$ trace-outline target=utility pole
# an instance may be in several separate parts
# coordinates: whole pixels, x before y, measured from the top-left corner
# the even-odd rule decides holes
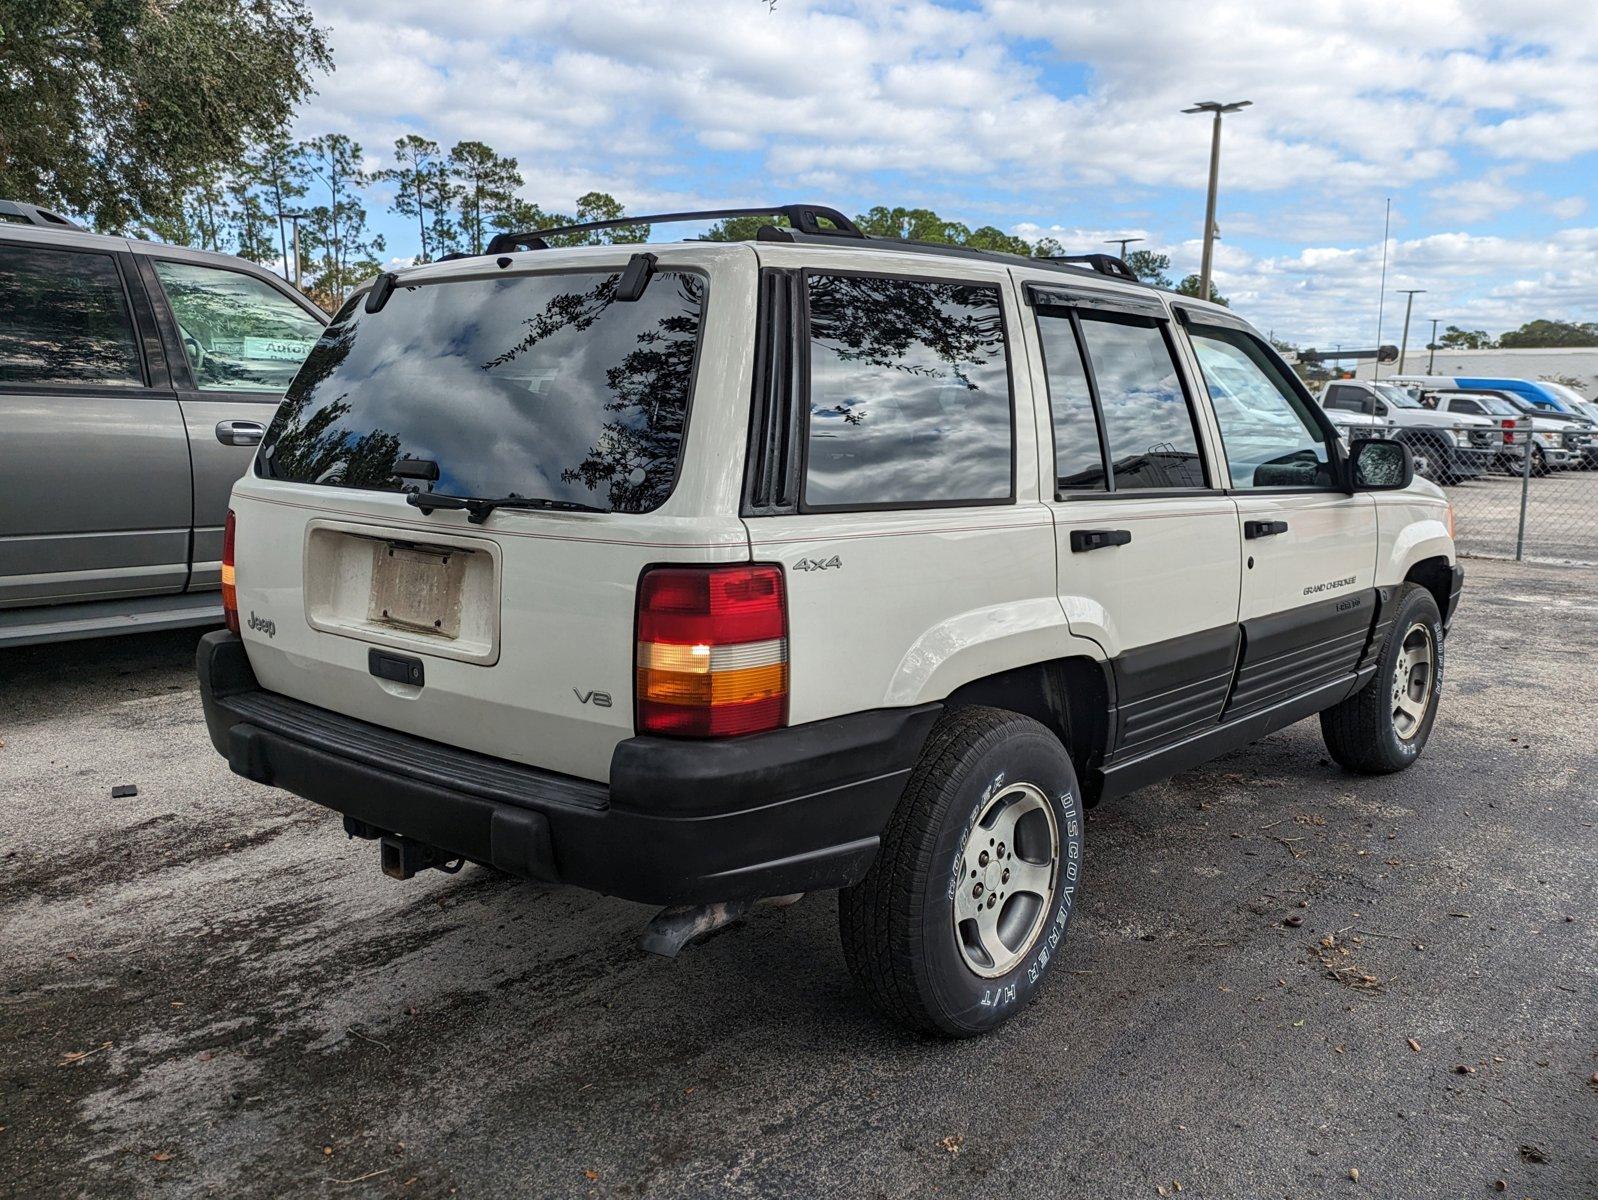
[[[1106,238],[1105,244],[1117,244],[1119,247],[1119,257],[1124,261],[1126,258],[1126,249],[1127,245],[1133,242],[1139,242],[1146,239],[1139,237]]]
[[[1401,376],[1404,372],[1407,343],[1414,294],[1424,294],[1425,289],[1400,289],[1400,294],[1405,294],[1407,298],[1404,322],[1398,362],[1398,372]]]
[[[1215,236],[1222,118],[1224,114],[1237,112],[1253,103],[1246,101],[1224,103],[1211,101],[1197,103],[1182,113],[1213,113],[1212,136],[1199,292],[1202,299],[1209,300],[1211,293],[1213,254],[1213,244]]]
[[[1427,371],[1428,375],[1434,374],[1435,352],[1437,345],[1437,328],[1441,319],[1431,318],[1432,331],[1430,340],[1428,345],[1429,355]]]

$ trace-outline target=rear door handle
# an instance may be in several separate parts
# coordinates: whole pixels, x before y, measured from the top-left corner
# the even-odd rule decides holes
[[[1130,530],[1072,530],[1070,534],[1070,545],[1073,553],[1086,552],[1102,548],[1129,544],[1132,539]]]
[[[1254,539],[1286,533],[1289,527],[1287,522],[1279,520],[1249,520],[1244,522],[1244,535],[1246,539]]]
[[[262,441],[265,431],[262,423],[251,421],[230,420],[219,422],[215,428],[215,436],[221,444],[233,446],[256,446]]]

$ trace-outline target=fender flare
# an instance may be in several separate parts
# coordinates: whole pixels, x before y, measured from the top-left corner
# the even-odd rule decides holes
[[[1058,597],[1045,596],[967,611],[951,617],[926,630],[905,652],[890,679],[882,702],[885,707],[909,706],[943,699],[965,684],[1018,667],[1070,657],[1105,658],[1098,643],[1071,633]]]

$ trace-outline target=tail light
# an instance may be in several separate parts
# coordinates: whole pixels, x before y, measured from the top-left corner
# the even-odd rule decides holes
[[[1515,439],[1514,434],[1515,420],[1508,418],[1504,418],[1501,422],[1505,444],[1515,444]]]
[[[221,581],[222,601],[227,629],[236,634],[241,631],[237,604],[235,566],[235,513],[229,509],[225,521],[222,551]]]
[[[673,567],[651,569],[640,580],[637,605],[636,686],[635,724],[638,732],[695,738],[727,736],[771,730],[786,725],[788,713],[787,618],[782,568],[766,564],[693,568]]]

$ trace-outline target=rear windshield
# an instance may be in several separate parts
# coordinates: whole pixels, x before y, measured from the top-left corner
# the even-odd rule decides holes
[[[416,490],[461,497],[547,499],[620,512],[646,512],[661,505],[675,485],[704,306],[705,280],[697,274],[661,271],[637,301],[615,301],[618,273],[569,273],[444,282],[397,288],[381,311],[368,314],[358,301],[329,326],[287,392],[263,443],[258,470],[283,480],[373,490]]]

